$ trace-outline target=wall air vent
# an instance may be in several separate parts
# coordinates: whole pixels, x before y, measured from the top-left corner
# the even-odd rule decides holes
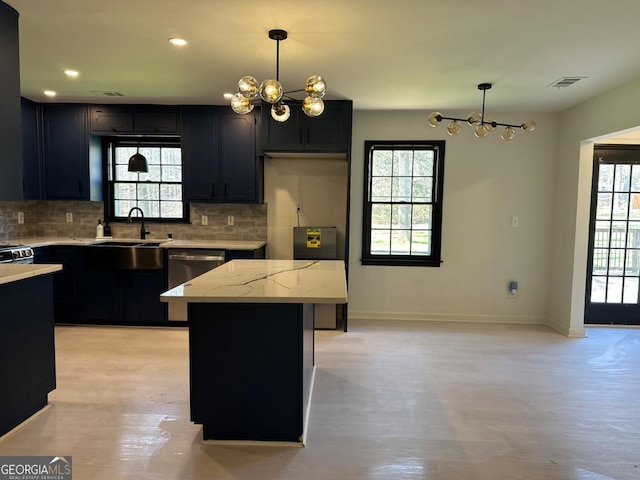
[[[572,77],[563,77],[559,79],[548,85],[550,87],[562,88],[567,87],[573,85],[579,81],[588,77],[582,77],[574,76]]]
[[[114,91],[91,91],[92,94],[96,96],[118,97],[124,97],[124,94],[120,92]]]

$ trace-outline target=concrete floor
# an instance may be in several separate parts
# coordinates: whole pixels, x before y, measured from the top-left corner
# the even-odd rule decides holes
[[[75,480],[139,479],[294,480],[367,479],[393,480],[412,479],[462,480],[551,479],[640,479],[640,328],[587,328],[588,338],[569,339],[543,326],[351,321],[349,333],[321,331],[316,333],[316,375],[306,448],[202,445],[200,427],[189,421],[187,331],[183,329],[56,327],[58,388],[49,396],[50,406],[0,441],[0,455],[72,456]]]

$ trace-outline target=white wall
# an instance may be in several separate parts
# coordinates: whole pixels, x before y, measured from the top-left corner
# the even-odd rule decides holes
[[[447,136],[444,125],[434,129],[427,124],[427,112],[393,112],[355,111],[353,124],[349,277],[349,318],[418,319],[544,323],[548,321],[549,284],[550,278],[557,144],[557,116],[532,113],[490,113],[501,121],[517,123],[532,117],[539,126],[534,133],[519,132],[512,142],[503,142],[497,132],[484,139],[477,139],[469,127],[456,137]],[[442,267],[438,268],[361,266],[364,140],[418,140],[422,139],[446,139],[446,155],[444,195]],[[508,299],[507,288],[509,280],[519,281],[520,293],[516,299]],[[511,228],[512,216],[519,216],[520,228]],[[469,112],[446,112],[463,117]]]
[[[640,80],[636,80],[606,93],[564,112],[559,119],[560,133],[558,155],[556,197],[554,226],[550,308],[550,319],[552,324],[569,335],[576,336],[584,335],[584,310],[590,194],[592,170],[593,141],[607,142],[605,137],[640,125]]]
[[[281,158],[265,158],[264,171],[264,179],[265,201],[268,205],[268,224],[267,257],[274,259],[293,259],[293,226],[302,226],[337,226],[338,258],[344,258],[344,246],[346,226],[347,185],[348,165],[345,155],[342,159],[317,157]],[[296,212],[297,202],[302,202],[299,218]]]

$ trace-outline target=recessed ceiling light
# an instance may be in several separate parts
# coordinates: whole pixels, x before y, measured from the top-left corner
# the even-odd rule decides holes
[[[46,90],[43,92],[45,96],[50,97],[55,97],[57,93],[54,91],[50,90]]]
[[[170,43],[176,46],[183,46],[187,44],[187,41],[184,39],[176,37],[173,37],[169,39],[169,41]]]
[[[223,97],[228,100],[232,98],[233,96],[233,94],[231,93],[225,93],[224,92]]]
[[[64,70],[65,75],[71,78],[73,78],[78,77],[79,73],[78,71],[69,69],[65,69],[67,70]]]

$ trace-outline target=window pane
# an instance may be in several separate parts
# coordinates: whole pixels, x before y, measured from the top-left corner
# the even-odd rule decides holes
[[[640,276],[640,250],[627,250],[626,256],[625,267],[625,275]]]
[[[640,248],[640,222],[628,222],[627,246],[629,248]]]
[[[387,201],[387,202],[391,200],[391,177],[375,177],[372,179],[371,190],[371,201],[376,202]]]
[[[128,213],[130,209],[136,206],[136,202],[129,200],[115,200],[114,205],[114,214],[119,217],[127,217]]]
[[[613,197],[611,193],[599,193],[597,197],[597,210],[596,215],[597,219],[611,219],[612,199]]]
[[[159,184],[137,184],[138,199],[143,200],[160,200],[159,191]]]
[[[432,179],[429,177],[414,177],[413,182],[413,202],[432,202]]]
[[[414,164],[414,176],[433,176],[433,151],[418,150],[415,151]]]
[[[162,163],[166,165],[176,165],[181,166],[181,150],[178,148],[170,148],[166,147],[162,149]]]
[[[594,249],[593,260],[593,275],[606,275],[608,267],[608,259],[609,257],[607,249]]]
[[[606,277],[592,276],[592,287],[590,301],[594,303],[605,303],[606,281]]]
[[[613,181],[614,165],[600,165],[599,170],[599,176],[598,180],[599,182],[598,187],[598,191],[603,192],[611,192],[613,188]]]
[[[144,201],[139,201],[137,206],[143,210],[145,217],[152,217],[159,218],[160,214],[160,205],[159,201],[150,201],[146,200]]]
[[[609,238],[610,222],[602,221],[596,221],[596,225],[594,241],[594,248],[608,248],[609,244]]]
[[[390,176],[392,172],[392,151],[382,150],[377,150],[373,152],[372,167],[372,176]]]
[[[391,253],[397,255],[410,255],[410,231],[406,230],[393,230],[391,240]]]
[[[115,150],[116,161],[116,165],[123,165],[128,166],[129,158],[134,155],[137,151],[137,147],[117,147]]]
[[[139,173],[139,181],[147,182],[145,181],[160,182],[161,180],[161,165],[154,165],[148,162],[148,172],[143,172]]]
[[[412,170],[413,164],[413,152],[408,150],[396,150],[394,154],[393,163],[393,176],[412,176],[413,172]]]
[[[162,169],[162,182],[181,182],[182,178],[182,170],[180,166],[164,166]]]
[[[124,165],[116,165],[116,181],[138,181],[138,172],[128,172],[128,162]]]
[[[162,201],[160,204],[160,212],[162,218],[181,218],[183,215],[182,206],[182,202],[172,202]]]
[[[402,201],[407,202],[411,202],[412,181],[411,177],[393,177],[392,182],[392,201],[396,202],[400,202]]]
[[[411,213],[412,207],[411,205],[393,205],[392,210],[392,229],[410,229],[412,224],[412,217]]]
[[[613,219],[627,219],[629,199],[629,193],[614,193],[614,198]]]
[[[372,228],[387,228],[387,229],[391,227],[391,205],[387,204],[373,204],[372,207],[371,224]]]
[[[125,199],[136,200],[136,183],[117,183],[114,187],[114,195],[115,199]]]
[[[160,185],[160,197],[163,201],[166,200],[174,200],[178,201],[182,200],[182,189],[180,185],[173,185],[175,184],[167,185]]]
[[[627,226],[627,222],[617,221],[612,223],[611,237],[610,244],[611,248],[624,248],[626,244]]]
[[[632,166],[631,191],[632,190],[633,191],[640,192],[640,165],[637,165],[637,164]]]
[[[391,254],[391,247],[390,243],[391,231],[389,230],[371,230],[371,246],[370,253],[375,254]]]
[[[622,275],[625,256],[625,249],[611,249],[609,252],[609,266],[608,271],[609,275]]]
[[[624,284],[623,303],[630,304],[638,304],[638,296],[639,278],[625,278]]]
[[[412,229],[418,229],[431,230],[431,216],[432,206],[428,205],[414,205],[412,213]]]
[[[622,277],[609,277],[608,280],[607,290],[607,294],[606,303],[622,303]]]
[[[623,165],[619,164],[616,165],[615,176],[616,177],[615,184],[615,191],[622,192],[629,192],[631,171],[630,165]]]
[[[413,230],[411,237],[412,240],[411,245],[411,253],[419,255],[431,255],[431,249],[430,240],[431,236],[429,231],[425,231]]]

